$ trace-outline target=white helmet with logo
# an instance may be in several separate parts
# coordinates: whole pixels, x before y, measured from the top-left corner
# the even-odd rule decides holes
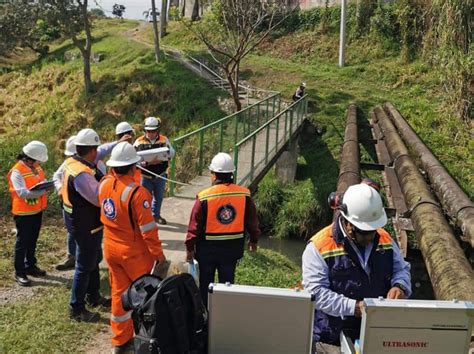
[[[359,229],[363,231],[371,231],[383,227],[387,222],[387,218],[380,195],[374,188],[362,183],[362,184],[353,185],[348,188],[344,194],[342,202],[341,213],[346,220]]]
[[[131,125],[127,122],[124,121],[117,124],[115,132],[116,134],[117,135],[129,132],[134,132],[134,130]]]
[[[43,163],[47,161],[48,159],[48,153],[47,148],[45,144],[39,141],[34,140],[26,144],[22,149],[23,153],[28,157],[32,159]]]
[[[77,146],[99,146],[100,144],[100,140],[98,135],[93,129],[87,128],[86,129],[82,129],[77,135],[73,143]]]
[[[235,171],[235,167],[232,159],[230,155],[226,153],[221,152],[214,156],[209,166],[209,170],[213,172],[222,173],[232,173]]]
[[[73,135],[67,140],[65,149],[64,154],[64,155],[68,156],[72,156],[77,153],[76,148],[75,141],[76,135]]]
[[[116,145],[112,150],[110,159],[105,163],[110,167],[118,167],[127,166],[135,164],[141,160],[141,157],[137,153],[134,147],[128,142],[124,141]]]
[[[161,119],[157,117],[149,117],[145,119],[145,123],[144,128],[146,130],[155,130],[160,129],[161,125]]]

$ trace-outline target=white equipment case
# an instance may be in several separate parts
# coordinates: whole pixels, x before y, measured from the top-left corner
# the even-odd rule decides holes
[[[276,288],[223,284],[210,284],[209,289],[209,354],[216,354],[280,353],[291,354],[307,354],[311,352],[314,311],[314,295],[304,290],[284,289]]]
[[[474,319],[474,304],[466,301],[395,300],[379,299],[365,299],[365,310],[362,317],[359,354],[390,354],[394,353],[413,354],[423,353],[436,354],[464,354],[468,353]],[[341,353],[355,353],[351,346],[350,340],[341,335]]]

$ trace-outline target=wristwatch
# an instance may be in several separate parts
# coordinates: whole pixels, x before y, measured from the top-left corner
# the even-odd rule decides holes
[[[400,289],[404,292],[404,293],[406,296],[408,292],[406,287],[399,283],[396,283],[392,286],[395,287],[396,287]]]

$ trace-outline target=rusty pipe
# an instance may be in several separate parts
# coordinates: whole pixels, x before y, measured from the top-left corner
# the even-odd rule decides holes
[[[360,175],[359,152],[358,137],[357,114],[357,105],[351,104],[348,108],[344,139],[341,155],[340,167],[337,184],[337,193],[343,193],[349,186],[360,183]]]
[[[415,230],[423,257],[434,289],[436,298],[446,300],[458,299],[474,301],[474,273],[444,216],[441,208],[434,197],[430,192],[429,188],[409,154],[395,127],[381,107],[376,107],[374,111],[383,135],[406,201]]]
[[[474,204],[454,179],[447,171],[418,136],[405,119],[391,103],[386,103],[384,107],[403,140],[410,150],[419,160],[423,169],[428,175],[431,185],[443,207],[447,213],[456,223],[460,228],[463,234],[462,239],[467,242],[470,242],[471,246],[474,247]]]

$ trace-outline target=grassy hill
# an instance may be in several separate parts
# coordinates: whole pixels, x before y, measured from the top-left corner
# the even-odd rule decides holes
[[[474,151],[473,128],[471,123],[462,123],[445,108],[444,93],[438,74],[419,57],[408,63],[401,59],[401,51],[398,43],[382,41],[369,37],[349,40],[346,51],[346,67],[338,68],[338,17],[334,16],[331,27],[322,30],[318,20],[311,26],[281,30],[278,34],[262,43],[257,51],[247,57],[241,66],[243,78],[258,87],[280,91],[289,99],[299,83],[305,80],[310,98],[311,121],[324,128],[325,132],[321,137],[314,137],[300,143],[301,152],[299,160],[296,186],[281,186],[270,177],[260,185],[256,203],[261,206],[261,217],[269,216],[273,229],[273,234],[280,237],[303,237],[329,220],[331,216],[326,204],[327,195],[336,188],[339,160],[343,139],[347,106],[353,102],[360,108],[359,123],[366,123],[372,108],[387,101],[392,101],[428,146],[470,196],[474,196],[474,162],[472,158]],[[206,55],[203,47],[184,27],[174,23],[164,43],[198,55]],[[371,161],[373,154],[369,145],[362,141],[361,148],[362,160]],[[366,128],[360,132],[362,137],[369,138],[370,131]],[[380,178],[371,172],[370,177]]]
[[[46,165],[49,178],[63,159],[64,140],[82,128],[91,127],[97,130],[103,142],[113,140],[115,126],[118,122],[126,120],[135,125],[136,131],[140,135],[143,118],[152,115],[158,115],[163,118],[164,134],[173,137],[226,115],[219,107],[218,99],[222,92],[213,88],[176,62],[165,56],[157,66],[152,49],[131,40],[131,34],[138,25],[137,21],[110,20],[100,20],[95,24],[93,52],[102,54],[104,60],[92,65],[92,76],[96,91],[88,98],[83,95],[82,60],[64,61],[65,52],[78,52],[69,41],[53,44],[51,54],[42,60],[21,63],[14,67],[4,68],[0,78],[0,143],[1,174],[5,176],[23,145],[33,139],[44,141],[49,149],[49,160]],[[0,181],[0,211],[5,211],[10,199],[6,191],[6,181],[3,177]]]

